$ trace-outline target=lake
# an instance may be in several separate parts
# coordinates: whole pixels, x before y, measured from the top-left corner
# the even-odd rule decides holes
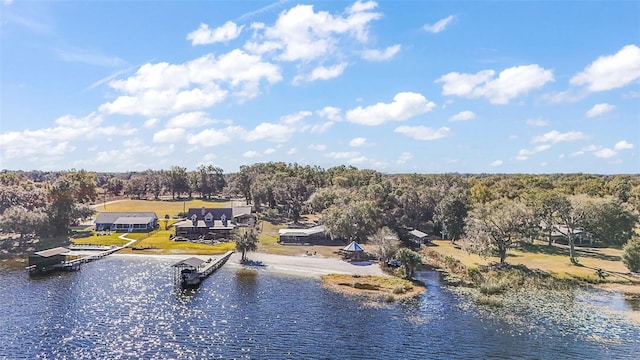
[[[632,359],[640,352],[640,325],[629,318],[630,308],[619,295],[593,290],[577,289],[572,292],[516,292],[502,308],[492,308],[475,304],[465,290],[442,286],[437,272],[419,272],[418,277],[427,284],[427,292],[418,298],[406,302],[390,304],[374,303],[331,292],[321,287],[319,280],[260,271],[257,276],[240,276],[235,267],[227,265],[207,279],[196,292],[177,291],[173,283],[173,260],[159,257],[132,257],[114,255],[83,266],[80,271],[54,274],[40,278],[29,278],[24,269],[0,269],[0,359],[62,358],[73,359],[216,359],[594,359]]]

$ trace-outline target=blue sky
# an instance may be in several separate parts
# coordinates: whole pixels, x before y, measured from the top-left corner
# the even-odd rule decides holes
[[[640,173],[640,1],[566,2],[314,1],[200,1],[28,2],[3,0],[0,4],[0,168],[16,170],[62,170],[74,168],[101,171],[128,171],[186,166],[190,171],[202,164],[213,164],[235,173],[242,164],[275,161],[330,167],[343,164],[390,173],[556,173],[577,172],[611,174]]]

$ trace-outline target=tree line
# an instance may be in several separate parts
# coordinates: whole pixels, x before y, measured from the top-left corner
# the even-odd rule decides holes
[[[640,207],[640,175],[551,174],[543,175],[517,174],[390,174],[343,165],[324,169],[316,166],[271,162],[240,166],[238,172],[227,174],[214,165],[203,165],[192,171],[176,166],[163,170],[121,173],[97,173],[75,170],[60,172],[3,172],[0,176],[0,227],[23,232],[38,227],[56,234],[64,233],[72,223],[91,213],[86,204],[97,201],[99,196],[125,196],[137,199],[196,197],[210,199],[217,196],[242,198],[257,211],[271,217],[277,216],[297,223],[304,214],[316,214],[332,238],[365,242],[384,227],[404,239],[409,230],[418,229],[429,234],[454,241],[464,238],[469,251],[498,255],[503,261],[509,247],[523,242],[544,239],[551,242],[552,235],[560,233],[570,247],[571,257],[575,257],[574,244],[577,232],[589,233],[594,244],[621,247],[633,237]]]

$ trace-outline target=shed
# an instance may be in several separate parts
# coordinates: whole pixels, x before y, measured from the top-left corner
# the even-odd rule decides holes
[[[325,227],[324,225],[317,226],[305,229],[279,229],[279,243],[313,243],[320,242],[326,240]]]
[[[428,234],[416,229],[413,230],[409,232],[410,238],[411,241],[419,245],[425,244],[428,240]]]

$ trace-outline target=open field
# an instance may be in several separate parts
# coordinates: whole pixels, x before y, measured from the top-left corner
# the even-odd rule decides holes
[[[621,250],[610,248],[588,248],[576,247],[576,251],[579,265],[572,265],[569,258],[569,251],[566,246],[555,244],[550,247],[545,243],[537,242],[522,249],[509,249],[506,262],[513,265],[523,265],[531,269],[537,269],[562,279],[575,279],[586,280],[590,282],[597,282],[601,280],[597,274],[596,269],[602,269],[605,273],[607,282],[636,282],[640,284],[640,277],[630,275],[621,260]],[[462,249],[459,243],[453,244],[449,241],[443,240],[434,240],[434,246],[427,247],[427,250],[433,250],[445,256],[450,256],[458,260],[466,267],[475,267],[500,261],[497,257],[490,257],[484,258],[478,255],[468,253]]]
[[[167,214],[170,218],[181,212],[186,211],[190,208],[195,208],[206,207],[211,208],[232,207],[232,201],[204,200],[197,199],[189,200],[135,200],[127,199],[123,200],[104,204],[97,203],[95,206],[96,212],[155,212],[161,220]]]

